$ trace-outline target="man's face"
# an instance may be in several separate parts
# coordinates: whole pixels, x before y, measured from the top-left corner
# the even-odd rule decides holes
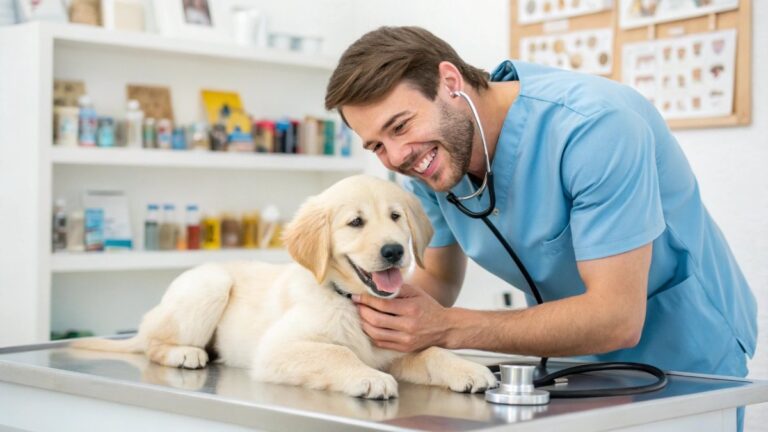
[[[469,167],[474,131],[474,126],[467,114],[452,107],[439,96],[433,101],[428,100],[422,93],[406,83],[401,83],[381,101],[372,104],[341,107],[344,115],[350,126],[362,139],[367,150],[373,151],[388,169],[422,180],[434,190],[446,192],[458,183]]]

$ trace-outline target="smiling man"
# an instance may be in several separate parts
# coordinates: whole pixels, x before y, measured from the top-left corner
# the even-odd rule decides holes
[[[756,342],[756,307],[754,298],[723,236],[701,202],[697,183],[683,152],[654,107],[634,90],[606,79],[519,62],[504,61],[490,74],[465,63],[449,45],[425,30],[413,27],[384,27],[364,35],[345,51],[327,86],[326,108],[336,109],[388,169],[411,177],[410,188],[420,199],[436,231],[424,258],[425,269],[416,269],[397,300],[385,301],[368,296],[357,298],[365,331],[380,346],[408,352],[434,345],[451,348],[468,348],[540,356],[596,355],[596,359],[643,362],[670,370],[745,376],[747,355],[753,355]],[[478,212],[489,207],[491,189],[481,190],[488,168],[479,128],[465,99],[455,95],[461,90],[474,102],[486,138],[496,202],[488,217],[526,267],[546,303],[517,311],[478,311],[452,307],[462,287],[467,256],[534,299],[522,273],[483,221],[466,216],[449,201],[448,191],[460,197],[483,191],[463,204]]]

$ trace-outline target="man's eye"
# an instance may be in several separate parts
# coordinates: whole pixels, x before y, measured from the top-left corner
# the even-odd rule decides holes
[[[378,151],[383,145],[382,143],[377,143],[372,149],[372,150],[374,153]]]
[[[401,123],[394,128],[393,131],[397,134],[401,133],[404,129],[406,125],[406,122],[402,122],[404,123]]]
[[[349,222],[348,225],[348,226],[353,227],[362,227],[364,224],[363,220],[359,217],[356,217],[356,218]]]

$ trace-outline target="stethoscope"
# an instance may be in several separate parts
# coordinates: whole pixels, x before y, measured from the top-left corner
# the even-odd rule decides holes
[[[666,374],[655,366],[640,363],[624,362],[589,363],[563,369],[546,375],[548,357],[542,357],[538,366],[500,365],[500,385],[496,388],[486,391],[486,398],[489,402],[516,405],[541,405],[549,402],[549,397],[558,398],[573,398],[615,396],[636,394],[654,391],[664,388],[668,381]],[[459,197],[452,192],[447,193],[447,200],[454,205],[463,213],[473,219],[481,219],[494,235],[518,267],[538,304],[542,304],[543,300],[537,287],[525,266],[510,245],[488,218],[495,208],[495,194],[493,176],[485,134],[475,106],[470,97],[464,91],[449,91],[452,98],[460,97],[464,99],[470,108],[482,142],[486,164],[486,171],[482,184],[471,194]],[[656,377],[656,382],[646,385],[616,388],[581,390],[555,390],[545,391],[534,388],[552,385],[568,376],[585,373],[608,370],[624,370],[645,372]],[[480,196],[487,188],[489,200],[486,210],[474,211],[466,207],[462,202]],[[540,376],[534,380],[534,369],[538,370]]]

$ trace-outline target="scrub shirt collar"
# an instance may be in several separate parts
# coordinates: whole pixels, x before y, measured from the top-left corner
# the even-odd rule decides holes
[[[518,71],[510,60],[506,60],[499,64],[490,75],[490,80],[493,82],[519,81]]]

